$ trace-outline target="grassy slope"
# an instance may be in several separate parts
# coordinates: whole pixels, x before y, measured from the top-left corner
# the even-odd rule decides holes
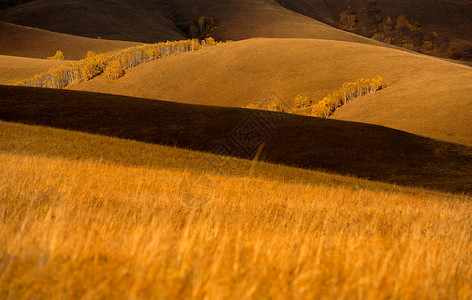
[[[0,122],[0,243],[5,246],[0,248],[0,298],[82,298],[209,298],[365,298],[438,299],[448,297],[467,300],[470,296],[472,277],[471,204],[470,197],[394,187],[362,180],[258,163],[254,176],[245,176],[248,162],[236,161],[236,174],[216,174],[205,162],[211,155],[171,148],[54,129]],[[189,199],[201,200],[200,206],[189,205]]]
[[[101,36],[106,38],[147,42],[152,42],[170,39],[181,39],[181,35],[176,29],[179,22],[196,21],[201,15],[212,16],[217,21],[218,29],[211,34],[218,39],[233,39],[238,40],[253,37],[293,37],[334,39],[373,44],[379,44],[375,41],[344,32],[284,8],[271,1],[265,0],[226,0],[218,1],[202,0],[192,1],[188,0],[160,1],[141,0],[131,3],[122,0],[116,1],[107,0],[98,2],[89,0],[76,0],[65,2],[58,0],[38,0],[0,12],[0,20],[60,32],[91,37]],[[60,18],[53,14],[49,14],[45,17],[44,11],[61,11]],[[84,20],[78,23],[74,20]]]
[[[44,59],[55,54],[57,50],[63,51],[66,59],[77,60],[85,57],[88,51],[101,52],[106,52],[118,49],[122,49],[136,45],[136,43],[120,41],[114,41],[98,39],[93,39],[63,34],[1,22],[0,23],[0,55],[18,56]]]
[[[384,17],[390,16],[394,19],[400,15],[404,14],[409,18],[420,22],[424,28],[430,31],[437,31],[441,36],[448,37],[451,41],[451,45],[457,47],[461,47],[465,45],[472,46],[472,33],[470,29],[472,26],[472,2],[460,0],[437,0],[433,2],[428,0],[403,0],[399,1],[383,0],[377,0],[377,5]],[[368,7],[365,0],[339,0],[335,1],[319,0],[292,0],[290,1],[278,1],[288,8],[332,25],[335,25],[339,18],[339,13],[350,6],[357,10]]]
[[[315,20],[334,24],[337,20],[340,12],[350,6],[357,7],[366,7],[365,0],[345,1],[306,0],[278,1],[290,9],[284,8],[275,1],[267,0],[222,0],[218,1],[206,0],[175,0],[171,1],[161,0],[141,0],[130,3],[122,0],[116,1],[107,0],[98,2],[89,0],[76,0],[65,2],[58,0],[38,0],[0,12],[0,20],[61,32],[92,37],[101,36],[113,39],[153,42],[158,40],[177,39],[181,37],[177,25],[181,22],[195,21],[202,15],[214,17],[218,24],[218,28],[213,34],[219,38],[243,39],[255,37],[318,38],[351,41],[366,43],[375,43],[370,40],[331,28]],[[405,0],[400,1],[378,0],[378,6],[383,13],[395,17],[402,14],[419,21],[429,30],[435,30],[451,39],[454,45],[470,44],[471,34],[469,29],[472,25],[470,18],[472,7],[471,1],[457,0],[440,0],[432,4],[426,0],[417,1]],[[293,12],[297,11],[309,17]],[[60,10],[60,14],[53,13]]]
[[[431,194],[435,193],[417,189],[411,189],[358,178],[271,164],[262,162],[255,162],[236,158],[232,158],[230,162],[235,168],[218,169],[213,162],[220,161],[228,162],[227,158],[207,153],[172,147],[79,132],[40,126],[34,126],[0,121],[0,152],[28,156],[34,156],[46,158],[85,161],[93,161],[108,164],[130,167],[165,170],[175,172],[180,171],[195,174],[202,174],[238,177],[255,177],[271,181],[282,181],[287,183],[308,184],[321,184],[326,186],[341,187],[349,186],[382,192],[397,192],[402,191],[420,194],[424,193]]]
[[[28,77],[31,77],[35,75],[43,72],[55,67],[65,64],[70,63],[70,61],[62,61],[39,59],[20,57],[0,55],[0,84],[7,85],[11,85]]]
[[[207,8],[208,13],[217,17],[218,26],[213,35],[221,39],[227,39],[238,40],[258,37],[273,38],[307,38],[322,39],[346,41],[359,43],[380,45],[381,43],[353,34],[342,31],[315,20],[286,9],[269,0],[225,0]],[[208,0],[200,0],[200,3],[210,2]]]
[[[267,113],[262,118],[259,112],[250,110],[197,106],[143,99],[137,99],[101,94],[80,93],[72,91],[2,87],[0,91],[0,119],[4,120],[76,130],[202,151],[211,151],[224,144],[230,155],[252,158],[252,154],[242,150],[252,148],[245,141],[243,132],[243,149],[236,147],[234,132],[242,132],[245,128],[248,134],[257,138],[267,139],[267,144],[262,153],[261,160],[308,168],[319,168],[340,173],[346,173],[383,181],[394,182],[404,185],[422,186],[451,191],[471,191],[472,156],[470,147],[441,142],[382,127],[372,125],[287,115],[280,119],[280,114]],[[275,124],[276,130],[271,129],[265,122]],[[248,118],[253,124],[244,123]]]
[[[153,42],[170,39],[182,39],[171,20],[171,12],[163,11],[163,6],[151,0],[138,0],[131,2],[121,0],[117,1],[111,0],[95,1],[89,0],[74,0],[65,2],[60,0],[36,0],[0,12],[0,20],[12,23],[64,33],[94,38],[100,36],[107,39],[146,42]]]
[[[335,41],[296,39],[250,39],[200,51],[167,58],[141,65],[130,71],[122,78],[116,81],[101,77],[69,88],[73,89],[200,104],[241,107],[253,102],[258,103],[275,92],[290,105],[297,94],[304,92],[319,100],[330,92],[339,88],[343,83],[380,75],[386,79],[389,88],[343,108],[335,118],[372,123],[444,140],[472,145],[471,110],[457,108],[471,106],[472,80],[472,68],[430,57],[387,48],[361,44]],[[362,109],[356,109],[357,103],[366,102]]]

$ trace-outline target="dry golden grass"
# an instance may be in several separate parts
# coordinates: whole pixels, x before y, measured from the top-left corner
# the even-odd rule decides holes
[[[46,71],[52,68],[56,67],[70,63],[70,61],[50,60],[29,58],[10,56],[0,55],[0,84],[7,85],[12,85],[15,83],[24,79]]]
[[[439,299],[443,298],[468,299],[472,298],[472,203],[470,197],[389,186],[351,178],[335,176],[335,184],[302,180],[312,172],[286,168],[279,173],[294,170],[291,181],[261,176],[256,172],[270,165],[257,163],[254,177],[246,173],[242,162],[239,175],[220,175],[202,166],[199,157],[208,155],[193,153],[195,159],[185,161],[177,159],[189,151],[149,145],[127,141],[49,129],[3,123],[2,145],[11,136],[31,136],[24,144],[10,143],[0,149],[0,243],[5,246],[0,248],[0,298],[167,298],[276,298]],[[190,194],[207,203],[193,209],[187,205]],[[145,158],[129,151],[135,148],[153,155],[146,166]],[[159,160],[172,162],[174,150],[176,159],[173,169],[160,166]],[[93,159],[93,152],[106,144],[101,160]],[[115,156],[118,163],[125,157],[136,165],[112,163]],[[74,142],[83,146],[74,151]]]

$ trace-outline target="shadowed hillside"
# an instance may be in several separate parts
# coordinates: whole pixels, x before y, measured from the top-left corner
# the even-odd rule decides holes
[[[365,101],[361,99],[343,107],[334,117],[377,124],[439,139],[472,145],[471,110],[456,108],[470,106],[472,102],[472,68],[430,57],[383,47],[336,41],[297,39],[252,39],[227,44],[193,53],[184,54],[147,63],[128,71],[125,76],[115,81],[102,76],[88,82],[68,88],[73,89],[200,104],[239,107],[262,101],[275,92],[290,105],[298,94],[307,93],[315,103],[344,84],[358,79],[382,76],[389,87],[364,99],[372,99],[364,110],[355,109],[356,102]],[[355,112],[349,113],[352,106]]]
[[[323,0],[292,0],[288,1],[280,0],[276,1],[288,8],[336,27],[343,26],[340,22],[340,14],[346,11],[350,6],[350,13],[355,15],[355,22],[358,24],[352,24],[359,30],[353,29],[356,33],[365,34],[369,31],[364,27],[371,27],[376,26],[376,23],[385,20],[389,17],[395,22],[400,15],[404,15],[412,22],[419,22],[424,31],[432,32],[435,31],[442,37],[450,41],[450,46],[463,50],[472,50],[472,12],[472,1],[456,0],[438,0],[434,1],[422,0],[403,0],[399,1],[383,0],[339,0],[335,1]]]
[[[340,40],[374,44],[379,44],[375,41],[336,29],[307,17],[286,9],[270,0],[224,0],[220,1],[202,0],[191,1],[187,0],[176,0],[172,1],[160,0],[142,0],[130,2],[123,0],[115,1],[107,0],[98,2],[89,0],[75,0],[66,2],[59,0],[37,0],[0,11],[0,20],[13,23],[65,33],[95,38],[100,35],[105,38],[145,42],[152,42],[178,39],[182,39],[185,34],[182,27],[197,20],[203,15],[214,17],[217,27],[211,35],[218,39],[232,39],[236,40],[255,37],[271,37],[318,38]]]
[[[0,90],[0,120],[75,130],[147,142],[247,158],[252,158],[259,143],[266,142],[260,160],[314,169],[320,168],[341,173],[346,173],[377,180],[407,185],[421,186],[450,191],[472,191],[472,148],[441,142],[378,126],[355,123],[249,110],[200,106],[99,94],[84,93],[68,91],[3,86]],[[229,161],[223,167],[228,167]]]
[[[251,162],[236,161],[236,168],[243,176],[213,173],[205,160],[216,156],[172,148],[55,129],[0,122],[0,213],[1,217],[0,246],[0,298],[24,298],[31,295],[46,299],[107,298],[117,299],[140,298],[215,298],[274,299],[295,297],[301,299],[330,298],[388,298],[393,294],[402,299],[432,299],[447,295],[455,299],[467,297],[471,280],[472,229],[470,225],[471,197],[388,185],[354,178],[260,163],[254,163],[256,171],[251,177],[244,171]],[[259,172],[269,171],[270,179]]]
[[[114,41],[98,39],[93,39],[68,35],[32,28],[6,23],[0,22],[0,55],[4,55],[28,57],[45,59],[55,54],[57,50],[61,50],[64,54],[66,59],[77,60],[85,57],[88,51],[101,52],[105,52],[135,46],[137,43],[118,41]]]
[[[154,42],[159,40],[180,39],[183,37],[168,18],[169,12],[162,11],[163,5],[156,5],[156,1],[145,0],[131,1],[118,1],[106,0],[102,1],[80,0],[65,1],[57,0],[37,0],[0,11],[0,20],[12,23],[64,33],[94,38],[99,36],[109,39],[145,42]]]

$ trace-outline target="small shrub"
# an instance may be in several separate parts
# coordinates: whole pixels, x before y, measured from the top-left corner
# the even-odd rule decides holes
[[[58,50],[55,55],[47,58],[49,60],[65,60],[65,57],[62,51]]]

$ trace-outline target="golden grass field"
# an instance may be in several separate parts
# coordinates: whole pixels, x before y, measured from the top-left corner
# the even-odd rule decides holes
[[[319,21],[338,26],[337,18],[349,1],[357,10],[373,2],[362,0],[138,0],[37,0],[0,10],[0,299],[449,299],[472,300],[472,69],[464,63],[426,56],[331,27]],[[152,42],[186,38],[185,27],[203,16],[212,17],[217,24],[210,36],[235,42],[162,58],[130,68],[116,81],[102,75],[62,90],[6,86],[65,63],[84,58],[88,51],[107,52]],[[383,14],[403,14],[446,37],[455,48],[470,45],[470,0],[376,0]],[[244,109],[247,104],[278,100],[282,107],[293,107],[295,97],[303,92],[315,103],[347,82],[379,76],[384,78],[388,87],[342,106],[328,119]],[[45,60],[59,50],[63,52],[67,61]]]
[[[59,130],[6,123],[1,123],[4,134],[0,135],[0,243],[5,246],[0,248],[0,299],[54,298],[173,298],[211,299],[222,298],[333,299],[470,299],[472,295],[472,204],[470,196],[447,194],[417,189],[409,189],[353,178],[256,163],[253,173],[248,172],[251,162],[237,161],[239,174],[223,174],[206,167],[203,162],[214,157],[208,154]],[[25,144],[9,143],[8,135],[25,136]],[[193,196],[204,205],[188,205]],[[102,149],[101,159],[95,156],[97,149]],[[263,175],[268,169],[271,177]]]

